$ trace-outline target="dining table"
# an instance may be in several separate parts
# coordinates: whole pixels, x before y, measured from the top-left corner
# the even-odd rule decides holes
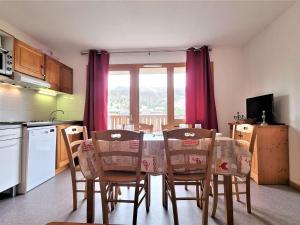
[[[234,224],[233,209],[232,186],[232,176],[236,175],[245,176],[250,173],[251,154],[248,150],[247,146],[244,141],[222,136],[218,133],[215,140],[213,151],[212,174],[223,175],[224,186],[225,210],[226,224],[230,225]],[[82,142],[78,149],[78,157],[81,170],[87,181],[87,223],[94,223],[95,207],[95,199],[94,195],[95,183],[95,179],[99,176],[97,171],[99,160],[91,139],[89,139]],[[148,173],[151,175],[163,175],[166,171],[166,158],[164,148],[164,141],[162,133],[155,133],[151,134],[144,134],[141,167],[141,171]],[[197,159],[193,158],[189,160],[195,160],[197,163]]]

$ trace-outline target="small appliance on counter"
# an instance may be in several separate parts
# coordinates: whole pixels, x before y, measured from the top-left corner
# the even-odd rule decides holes
[[[13,73],[13,37],[6,33],[0,31],[0,75],[9,76],[7,77],[12,77]]]
[[[24,126],[23,131],[22,161],[21,182],[18,188],[18,193],[23,194],[27,192],[55,176],[56,145],[56,126],[44,126],[30,127]]]

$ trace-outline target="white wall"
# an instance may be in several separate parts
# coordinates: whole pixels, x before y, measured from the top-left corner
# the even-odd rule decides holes
[[[0,84],[0,121],[16,121],[39,120],[44,120],[48,118],[50,112],[56,109],[56,97],[52,97],[39,94],[34,91],[21,88],[16,88],[12,86]],[[49,54],[53,52],[44,45],[33,39],[33,38],[14,27],[0,20],[0,29],[6,32],[36,48],[40,50],[45,53]]]
[[[300,18],[300,3],[298,2],[246,45],[245,50],[245,57],[247,76],[247,96],[252,96],[270,93],[274,93],[275,97],[275,112],[279,122],[285,123],[289,125],[289,140],[290,180],[300,186],[300,165],[299,161],[300,157],[300,28],[299,24]]]
[[[219,129],[224,135],[229,136],[229,129],[228,122],[233,122],[234,120],[233,116],[238,112],[245,115],[245,108],[246,104],[245,97],[245,84],[244,78],[245,74],[244,69],[243,52],[241,48],[214,48],[211,54],[211,58],[214,63],[214,74],[215,92],[215,96],[217,112]]]
[[[215,91],[217,112],[220,131],[228,135],[229,133],[229,129],[227,123],[233,121],[233,115],[238,111],[243,113],[245,107],[244,90],[243,67],[242,48],[213,48],[211,54],[211,58],[214,63]],[[74,99],[59,98],[57,108],[63,108],[70,117],[69,119],[75,119],[79,120],[83,118],[85,97],[86,73],[86,67],[88,60],[88,56],[82,56],[77,52],[70,52],[67,54],[61,56],[74,70]],[[110,58],[110,64],[150,63],[184,62],[185,62],[185,52],[177,52],[175,53],[151,53],[151,55],[145,54],[112,54]],[[236,91],[237,87],[239,91]]]

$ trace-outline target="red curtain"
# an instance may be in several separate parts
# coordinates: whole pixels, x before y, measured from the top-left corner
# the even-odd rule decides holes
[[[214,87],[209,54],[209,50],[207,46],[204,46],[199,49],[191,48],[187,51],[186,70],[186,123],[190,124],[201,123],[203,128],[210,129],[218,129],[216,110],[215,103],[214,91]]]
[[[105,51],[101,51],[100,54],[95,50],[89,50],[89,58],[87,72],[86,95],[85,105],[84,120],[84,124],[87,128],[89,132],[94,131],[99,131],[107,129],[108,115],[107,106],[108,108],[108,83],[109,61],[109,54]]]

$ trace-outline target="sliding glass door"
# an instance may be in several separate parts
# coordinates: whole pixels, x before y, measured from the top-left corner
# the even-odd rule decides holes
[[[148,65],[137,64],[123,65],[110,65],[109,82],[109,105],[108,109],[109,113],[109,128],[112,129],[120,128],[124,124],[137,124],[139,123],[154,124],[154,130],[160,130],[162,124],[173,123],[183,123],[185,119],[185,65],[182,63],[178,63],[174,64]]]
[[[109,119],[108,123],[109,129],[118,129],[123,124],[130,124],[130,114],[131,116],[130,107],[131,102],[130,97],[130,71],[110,71],[108,79],[108,119]]]
[[[154,130],[159,130],[162,124],[167,124],[167,68],[141,68],[139,71],[139,122],[142,123],[151,124],[154,126]]]

